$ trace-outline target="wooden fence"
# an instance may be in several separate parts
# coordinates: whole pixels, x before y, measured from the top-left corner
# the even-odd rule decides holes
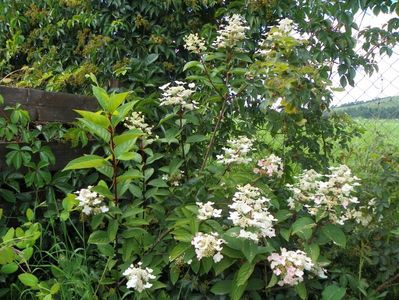
[[[0,112],[6,106],[15,106],[18,102],[23,108],[29,112],[32,122],[41,123],[54,122],[69,123],[75,120],[77,114],[73,111],[74,109],[89,110],[93,111],[97,109],[97,102],[94,98],[85,96],[62,93],[46,92],[41,90],[16,88],[0,86],[0,94],[4,99],[4,105],[0,107]],[[50,142],[48,144],[52,150],[56,158],[56,164],[49,168],[54,171],[62,169],[68,161],[83,154],[84,151],[80,148],[72,148],[69,143],[60,143]],[[0,170],[6,168],[5,157],[7,151],[7,147],[11,142],[0,141]]]

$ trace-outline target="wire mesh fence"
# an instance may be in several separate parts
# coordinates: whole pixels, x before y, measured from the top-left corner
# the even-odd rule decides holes
[[[376,142],[381,143],[395,145],[399,146],[399,46],[394,48],[391,56],[385,55],[376,55],[376,62],[378,66],[378,71],[374,72],[371,76],[363,70],[358,70],[355,80],[355,87],[347,86],[343,91],[334,93],[334,100],[333,104],[336,110],[345,112],[351,116],[364,130],[364,134],[356,142],[360,144],[363,143],[362,148],[367,150],[367,147],[373,146]],[[338,83],[340,75],[336,74],[333,77],[333,82]]]

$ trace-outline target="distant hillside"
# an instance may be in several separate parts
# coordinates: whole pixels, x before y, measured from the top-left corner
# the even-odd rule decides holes
[[[399,95],[394,97],[389,97],[381,98],[363,102],[351,103],[332,108],[336,111],[344,112],[355,118],[367,118],[390,119],[399,119]]]

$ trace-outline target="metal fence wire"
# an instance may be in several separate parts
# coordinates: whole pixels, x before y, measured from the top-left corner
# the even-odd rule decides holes
[[[346,86],[344,91],[334,92],[333,106],[335,110],[344,112],[350,115],[359,124],[363,127],[365,132],[358,142],[363,142],[367,146],[377,140],[381,142],[399,146],[399,45],[393,48],[393,52],[391,56],[386,54],[380,55],[376,55],[375,59],[378,69],[371,76],[362,69],[357,70],[354,86]],[[336,71],[332,77],[335,86],[339,86],[339,76]]]

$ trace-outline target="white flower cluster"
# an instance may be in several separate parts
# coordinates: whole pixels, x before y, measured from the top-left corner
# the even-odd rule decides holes
[[[293,21],[291,19],[285,18],[281,20],[280,20],[277,28],[281,31],[287,33],[291,33],[293,29],[292,24],[293,26]]]
[[[104,197],[96,192],[92,191],[93,186],[89,186],[85,189],[82,189],[74,193],[78,195],[76,198],[79,202],[78,207],[80,207],[81,208],[83,213],[88,216],[93,214],[94,215],[100,213],[104,213],[109,211],[109,208],[105,205],[104,201]]]
[[[306,170],[298,177],[299,181],[297,184],[293,185],[288,184],[287,187],[292,191],[293,196],[288,199],[288,204],[291,209],[294,209],[301,205],[303,205],[311,215],[328,216],[332,223],[344,224],[345,221],[352,218],[356,218],[356,214],[354,214],[353,206],[359,202],[357,198],[351,195],[355,187],[359,185],[358,182],[360,179],[352,175],[351,170],[345,165],[340,165],[342,166],[329,168],[332,174],[327,175],[322,175],[313,170]]]
[[[200,232],[198,232],[194,237],[191,243],[194,246],[196,254],[198,260],[200,260],[204,257],[213,257],[215,263],[222,261],[223,256],[221,252],[223,248],[222,244],[227,243],[222,239],[220,239],[218,233],[214,232],[207,234]]]
[[[127,280],[127,288],[132,288],[140,293],[144,290],[152,287],[152,283],[150,283],[150,280],[152,280],[156,278],[153,274],[152,276],[153,271],[151,268],[147,268],[143,269],[141,266],[142,264],[140,261],[136,267],[132,264],[124,271],[123,275],[126,276]]]
[[[172,83],[167,83],[159,88],[163,91],[160,105],[163,106],[181,106],[182,109],[191,110],[197,109],[197,102],[190,99],[192,94],[196,91],[194,89],[196,84],[192,83],[188,84],[184,82],[179,81],[175,81],[173,86]]]
[[[237,45],[241,41],[245,38],[245,31],[249,29],[249,27],[245,26],[245,21],[243,17],[237,14],[235,14],[226,18],[227,25],[221,25],[218,31],[218,35],[216,40],[214,41],[213,45],[218,48],[231,48]]]
[[[275,230],[273,227],[273,222],[278,221],[270,213],[268,210],[268,204],[270,200],[262,196],[259,188],[247,184],[247,185],[237,187],[238,191],[233,195],[233,203],[228,207],[232,210],[229,211],[229,218],[235,226],[239,226],[241,228],[238,237],[252,240],[258,242],[261,237],[275,237]]]
[[[183,178],[184,174],[184,171],[181,170],[175,173],[170,176],[168,174],[164,174],[162,177],[162,180],[164,180],[168,182],[170,182],[171,185],[176,187],[179,186],[180,186],[180,182]]]
[[[253,171],[256,174],[265,175],[271,177],[275,175],[280,178],[283,174],[283,166],[282,159],[279,157],[273,154],[270,155],[270,156],[264,159],[258,160],[257,164],[259,168],[254,168]]]
[[[206,220],[212,218],[220,218],[221,216],[222,210],[220,209],[216,209],[212,206],[216,203],[209,201],[205,203],[197,202],[196,203],[199,209],[198,210],[197,218],[200,220]]]
[[[184,37],[184,41],[185,43],[184,47],[189,51],[193,53],[199,54],[202,52],[206,51],[205,40],[200,37],[199,36],[196,32],[195,34],[190,34]]]
[[[139,112],[133,111],[130,116],[129,116],[124,119],[124,123],[125,127],[131,130],[132,129],[138,129],[142,131],[148,135],[151,135],[153,127],[146,123],[145,120],[144,116],[142,112]]]
[[[281,253],[273,253],[267,258],[270,263],[270,266],[274,274],[279,277],[278,285],[282,286],[287,285],[294,286],[298,284],[303,281],[304,270],[309,271],[317,275],[321,278],[326,278],[325,270],[320,267],[315,265],[312,261],[306,254],[306,253],[300,250],[294,251],[288,251],[284,248],[280,248]]]
[[[248,163],[252,161],[252,159],[247,157],[247,154],[252,150],[252,146],[253,142],[248,138],[244,136],[241,136],[236,139],[228,140],[228,147],[222,147],[225,153],[222,155],[217,155],[217,162],[223,164],[227,165],[232,164],[244,164]]]

